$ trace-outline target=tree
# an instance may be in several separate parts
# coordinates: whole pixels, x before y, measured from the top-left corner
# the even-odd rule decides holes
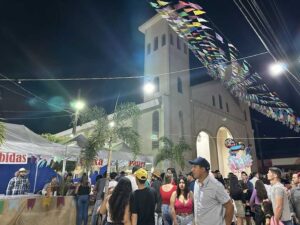
[[[155,166],[160,162],[164,160],[170,160],[171,163],[175,165],[176,164],[180,166],[183,171],[185,165],[185,161],[183,155],[183,153],[187,151],[187,150],[191,150],[191,147],[183,140],[185,139],[180,139],[180,140],[178,144],[174,144],[173,141],[166,137],[162,137],[159,139],[160,145],[159,152],[156,156],[154,162]]]
[[[5,127],[3,123],[1,121],[0,124],[0,145],[4,142],[5,138]]]
[[[108,116],[103,108],[96,107],[89,109],[82,113],[81,118],[82,122],[95,121],[94,129],[86,133],[88,141],[87,144],[82,153],[82,158],[84,163],[84,167],[88,170],[90,169],[96,157],[99,150],[108,147],[110,150],[110,157],[108,157],[108,165],[107,172],[110,173],[111,148],[113,143],[115,143],[120,140],[127,144],[133,152],[134,158],[140,151],[139,135],[134,129],[131,124],[135,123],[140,115],[140,111],[136,104],[132,103],[122,103],[124,104],[117,105],[113,114],[112,113],[112,118],[108,118]]]

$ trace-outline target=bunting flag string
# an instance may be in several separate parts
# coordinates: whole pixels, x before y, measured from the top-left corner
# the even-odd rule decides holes
[[[35,198],[31,198],[33,199],[28,199],[27,202],[27,207],[28,211],[30,208],[32,210],[34,208],[36,200]]]
[[[219,79],[234,97],[238,98],[240,102],[245,102],[248,106],[258,111],[268,117],[280,122],[297,132],[300,130],[300,118],[296,116],[291,108],[278,97],[276,93],[271,92],[260,76],[251,66],[246,60],[238,61],[237,59],[241,58],[238,50],[231,42],[227,40],[219,33],[214,30],[213,25],[206,16],[207,12],[200,5],[184,1],[172,2],[154,0],[149,3],[163,18],[167,20],[170,26],[179,36],[185,40],[189,48],[196,57],[208,70],[208,74],[215,79]]]

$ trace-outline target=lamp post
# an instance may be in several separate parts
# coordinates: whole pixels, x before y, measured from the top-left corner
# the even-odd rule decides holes
[[[84,109],[85,105],[85,103],[83,101],[79,100],[76,101],[71,103],[72,108],[76,109],[75,110],[73,125],[72,134],[74,137],[76,134],[76,129],[79,115],[80,111]]]

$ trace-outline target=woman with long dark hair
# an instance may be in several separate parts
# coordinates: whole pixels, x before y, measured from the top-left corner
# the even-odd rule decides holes
[[[162,208],[161,206],[163,224],[166,225],[172,225],[172,218],[170,212],[170,199],[173,192],[176,191],[176,185],[174,185],[172,184],[173,178],[173,174],[167,172],[165,175],[164,179],[164,183],[160,188],[160,193],[162,201]]]
[[[87,225],[88,221],[88,212],[89,200],[89,196],[91,189],[88,179],[88,176],[85,174],[84,173],[79,183],[76,188],[75,193],[77,197],[77,220],[76,224],[78,225],[82,225],[82,222],[84,222],[84,225]]]
[[[191,225],[193,222],[193,194],[189,189],[187,180],[185,177],[181,177],[177,183],[177,190],[173,192],[170,201],[170,208],[173,221],[173,225]]]
[[[234,201],[234,203],[236,207],[236,215],[235,213],[237,225],[243,225],[243,219],[245,216],[245,212],[243,202],[242,203],[243,197],[243,193],[242,188],[240,184],[236,175],[232,174],[230,174],[229,177],[229,192],[230,196]]]
[[[250,200],[250,205],[253,209],[254,207],[255,216],[254,220],[256,225],[264,225],[265,223],[266,218],[265,213],[262,208],[262,206],[263,202],[267,200],[268,198],[267,192],[264,184],[261,180],[257,180],[255,184],[255,188],[252,193]]]
[[[103,215],[107,213],[107,220],[106,225],[131,225],[130,216],[129,203],[130,199],[130,195],[132,191],[132,187],[131,182],[128,178],[124,177],[122,177],[119,181],[117,185],[110,196],[109,194],[102,204],[100,209],[100,213]]]

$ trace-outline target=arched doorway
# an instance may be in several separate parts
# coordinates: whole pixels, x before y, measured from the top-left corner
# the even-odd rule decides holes
[[[196,142],[197,151],[197,157],[199,157],[200,156],[205,158],[210,162],[212,171],[213,170],[218,169],[218,157],[215,143],[214,141],[207,132],[203,131],[202,131],[198,134],[197,139],[197,144]]]
[[[217,133],[217,143],[218,155],[218,159],[219,169],[223,176],[223,177],[227,177],[228,173],[231,172],[228,166],[228,162],[229,152],[227,148],[225,146],[225,140],[228,138],[233,138],[233,137],[230,131],[225,127],[220,127]]]

